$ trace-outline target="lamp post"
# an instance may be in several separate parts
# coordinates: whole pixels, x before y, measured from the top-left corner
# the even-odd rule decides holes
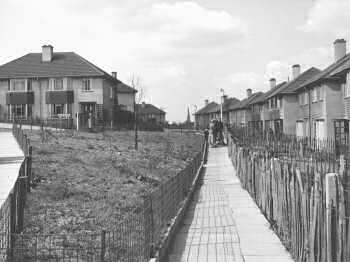
[[[223,90],[221,87],[220,92],[222,92],[221,100],[220,107],[220,119],[222,123],[223,121],[223,104],[224,92],[224,88]]]

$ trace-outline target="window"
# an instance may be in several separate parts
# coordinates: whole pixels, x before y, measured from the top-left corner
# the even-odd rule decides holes
[[[23,79],[19,80],[12,80],[11,83],[11,91],[18,92],[24,92],[25,90],[25,80]]]
[[[25,111],[26,111],[25,107],[26,105],[24,104],[20,104],[22,105],[11,105],[11,110],[12,118],[26,118]]]
[[[312,89],[311,92],[311,96],[312,102],[317,102],[318,98],[317,97],[317,90],[320,88],[316,87]]]
[[[350,96],[350,73],[348,73],[346,77],[345,90],[345,92],[344,93],[346,97]]]
[[[335,139],[338,144],[343,145],[348,144],[349,136],[349,121],[347,120],[335,120],[334,123]]]
[[[27,82],[27,91],[32,91],[32,80],[28,79]]]
[[[282,97],[280,98],[279,99],[279,108],[282,108],[283,106],[283,101]]]
[[[316,120],[314,123],[314,135],[316,139],[324,139],[325,137],[325,128],[324,121],[322,120]]]
[[[57,78],[59,79],[54,79],[54,80],[53,84],[54,82],[53,90],[63,90],[63,79],[61,78]]]
[[[305,92],[304,97],[304,105],[307,105],[309,100],[309,96],[308,92]]]
[[[85,79],[81,82],[83,82],[83,91],[91,91],[91,86],[90,79]]]
[[[64,104],[52,104],[52,116],[56,116],[60,114],[64,114]]]
[[[110,87],[110,98],[113,99],[113,89],[114,88]]]
[[[303,127],[303,121],[297,121],[296,124],[296,136],[301,137],[305,136],[304,135],[303,130],[304,132]]]

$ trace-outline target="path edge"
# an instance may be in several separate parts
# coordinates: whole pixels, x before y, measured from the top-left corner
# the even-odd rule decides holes
[[[208,143],[204,146],[206,146],[202,162],[196,174],[196,176],[192,184],[188,195],[174,218],[168,228],[164,236],[161,244],[159,249],[156,253],[154,257],[149,260],[149,262],[164,262],[168,256],[169,248],[174,240],[184,218],[190,204],[193,198],[193,196],[198,187],[200,179],[201,179],[204,173],[205,165],[207,161],[208,149]]]

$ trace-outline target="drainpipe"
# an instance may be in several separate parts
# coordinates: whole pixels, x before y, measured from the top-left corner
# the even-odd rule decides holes
[[[308,109],[309,113],[308,111],[309,125],[309,135],[310,143],[312,138],[311,133],[312,133],[311,129],[312,125],[311,120],[311,89],[310,89],[306,92],[308,92],[308,107],[309,111]]]

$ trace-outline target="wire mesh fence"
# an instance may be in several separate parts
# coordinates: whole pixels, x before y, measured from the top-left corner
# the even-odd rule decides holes
[[[288,149],[281,146],[288,143],[283,136],[274,140],[275,145],[271,145],[271,141],[267,141],[266,137],[250,138],[248,134],[237,133],[233,131],[229,140],[229,153],[238,175],[244,188],[249,192],[269,221],[273,228],[296,261],[314,261],[343,262],[350,261],[350,226],[349,217],[350,213],[349,174],[346,163],[346,157],[335,152],[334,142],[328,141],[324,147],[319,147],[313,152],[309,148],[306,157],[303,151],[305,147],[314,148],[315,143],[309,144],[310,140],[304,142],[307,143],[300,147],[291,145]],[[323,141],[315,141],[319,146]],[[276,152],[270,152],[276,148]]]
[[[89,232],[82,234],[23,234],[24,204],[30,188],[32,151],[29,142],[17,124],[13,128],[14,135],[27,156],[23,162],[19,177],[13,191],[0,209],[0,262],[17,261],[39,262],[48,261],[89,261],[93,262],[118,261],[148,261],[158,249],[164,234],[193,186],[194,180],[198,174],[201,166],[206,158],[208,148],[207,141],[203,140],[202,150],[189,161],[186,167],[176,175],[158,186],[154,191],[143,197],[143,205],[134,209],[130,214],[121,221],[116,221],[113,230],[103,230],[95,232]],[[24,173],[26,178],[22,179]]]

